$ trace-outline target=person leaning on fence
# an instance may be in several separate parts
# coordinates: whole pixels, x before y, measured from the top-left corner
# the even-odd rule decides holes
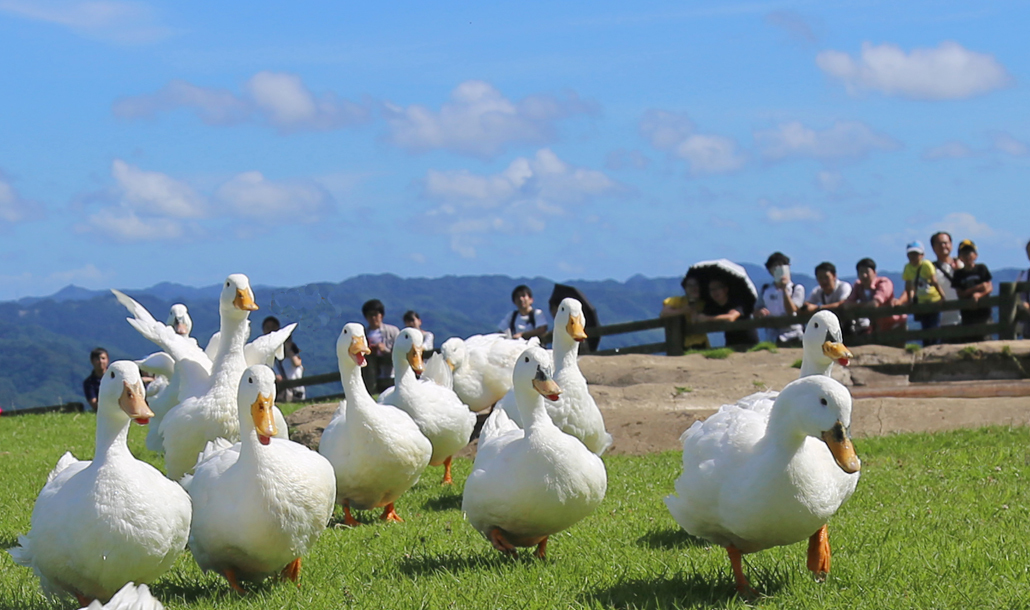
[[[107,350],[101,347],[97,347],[90,352],[90,361],[93,368],[90,374],[83,381],[83,392],[88,404],[88,409],[96,413],[100,384],[103,376],[107,369],[109,362],[109,356]]]
[[[953,242],[950,233],[941,231],[931,235],[930,244],[937,259],[933,263],[936,269],[936,279],[942,291],[943,300],[954,300],[958,298],[953,285],[954,272],[962,267],[962,261],[951,256],[953,248]],[[947,326],[958,325],[961,321],[960,312],[956,310],[941,311],[941,326]]]
[[[696,315],[696,319],[701,322],[712,321],[731,322],[750,318],[744,306],[738,303],[733,303],[729,297],[730,291],[726,283],[720,279],[714,278],[709,281],[708,290],[709,299],[705,299],[705,306],[702,313]],[[725,331],[725,346],[738,347],[749,347],[758,343],[757,332],[753,329]]]
[[[385,307],[379,299],[372,299],[363,303],[361,311],[367,323],[366,330],[366,338],[371,351],[370,358],[375,363],[376,379],[383,380],[393,378],[392,351],[396,338],[401,333],[397,327],[383,322]]]
[[[850,295],[842,307],[847,308],[867,306],[883,307],[892,305],[894,300],[894,284],[887,276],[878,276],[875,261],[870,258],[863,258],[856,264],[857,280]],[[873,321],[867,318],[855,319],[854,332],[858,334],[870,333],[875,329],[878,333],[905,327],[907,322],[907,316],[901,314],[877,318]]]
[[[975,243],[971,240],[967,239],[959,243],[959,257],[963,264],[962,268],[956,270],[952,282],[957,294],[960,299],[970,299],[977,300],[990,295],[993,288],[991,273],[985,264],[977,263],[978,253]],[[961,324],[964,326],[989,323],[991,318],[991,308],[961,309]]]
[[[936,269],[933,264],[925,259],[923,245],[917,240],[906,245],[906,254],[909,262],[904,266],[902,277],[905,282],[905,292],[902,299],[897,300],[896,304],[936,303],[942,300],[942,290],[936,279]],[[918,321],[923,329],[934,329],[940,326],[940,311],[913,315],[917,322]],[[923,339],[923,346],[934,345],[941,343],[939,339]]]
[[[531,289],[525,285],[519,285],[512,291],[511,296],[512,303],[516,306],[516,310],[502,318],[498,324],[498,329],[503,333],[508,333],[513,338],[519,338],[528,339],[532,337],[540,337],[547,333],[549,322],[548,316],[543,310],[534,308],[533,294]]]
[[[766,260],[765,267],[774,280],[771,284],[767,283],[761,287],[754,317],[769,317],[796,316],[799,309],[803,307],[805,296],[805,287],[792,282],[790,272],[790,259],[782,252],[775,252]],[[799,324],[794,324],[784,328],[766,330],[768,334],[775,337],[775,341],[779,346],[800,342],[803,335],[803,327]]]
[[[428,353],[434,349],[434,334],[421,328],[421,319],[419,313],[413,310],[407,310],[402,318],[406,328],[413,328],[419,330],[423,336],[423,350]]]
[[[1021,327],[1021,334],[1025,339],[1030,332],[1030,289],[1017,292],[1017,320]],[[1016,283],[1025,283],[1030,282],[1030,269],[1024,269],[1017,275]],[[1030,241],[1025,245],[1025,250],[1028,260],[1030,260]]]
[[[693,323],[704,308],[704,301],[701,297],[701,287],[698,279],[687,274],[681,281],[681,286],[684,290],[684,294],[669,297],[663,300],[662,309],[658,317],[667,317],[682,316],[686,317],[688,323]],[[684,349],[710,349],[710,344],[706,333],[684,335]]]
[[[835,265],[830,262],[823,262],[815,267],[815,273],[819,285],[813,290],[806,301],[805,306],[806,311],[813,312],[824,310],[833,310],[841,306],[852,293],[852,287],[848,282],[838,279]]]

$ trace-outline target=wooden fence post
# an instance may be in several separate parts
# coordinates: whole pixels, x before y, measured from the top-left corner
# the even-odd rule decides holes
[[[664,319],[665,339],[666,352],[667,356],[680,356],[684,354],[684,328],[685,318],[682,316],[671,316]]]
[[[1012,282],[1002,282],[1000,285],[999,294],[1001,301],[998,307],[998,321],[1001,326],[999,337],[1000,340],[1014,340],[1016,337],[1016,313],[1017,307],[1016,284]]]

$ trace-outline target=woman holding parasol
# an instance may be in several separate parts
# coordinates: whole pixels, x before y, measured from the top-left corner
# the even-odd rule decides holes
[[[725,321],[729,322],[751,318],[757,298],[757,291],[743,267],[726,259],[698,262],[688,270],[687,277],[697,279],[702,288],[702,297],[705,303],[704,310],[694,318],[698,321]],[[727,346],[736,347],[748,347],[758,343],[758,337],[755,329],[725,331],[725,341]]]

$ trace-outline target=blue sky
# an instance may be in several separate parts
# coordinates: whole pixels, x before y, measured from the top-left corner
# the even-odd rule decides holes
[[[258,284],[288,286],[386,271],[409,277],[498,273],[566,279],[680,275],[694,261],[719,257],[760,264],[773,250],[784,250],[806,272],[824,259],[850,271],[861,257],[873,256],[883,269],[901,269],[906,242],[941,229],[978,241],[981,261],[993,267],[1025,266],[1023,247],[1030,235],[1030,96],[1028,92],[1030,3],[891,2],[499,3],[403,3],[377,8],[328,2],[249,3],[0,0],[0,300],[51,293],[64,286],[141,288],[162,281],[208,286],[241,271]]]

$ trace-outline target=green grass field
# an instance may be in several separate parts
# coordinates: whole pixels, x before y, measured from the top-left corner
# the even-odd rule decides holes
[[[460,490],[472,464],[466,460],[455,461],[455,487],[439,487],[440,469],[432,469],[397,505],[404,524],[381,524],[371,512],[357,515],[366,525],[353,529],[331,525],[304,561],[300,589],[287,582],[267,582],[242,598],[231,591],[222,577],[201,574],[188,552],[151,589],[168,608],[303,608],[316,610],[350,608],[679,608],[758,606],[772,608],[1013,608],[1030,606],[1030,514],[1028,496],[1030,429],[992,428],[933,435],[904,435],[856,441],[864,472],[857,492],[829,525],[834,564],[827,583],[815,584],[804,567],[806,545],[800,544],[746,556],[745,571],[764,596],[751,602],[736,597],[726,551],[689,537],[677,527],[662,503],[680,469],[678,453],[640,457],[606,456],[609,478],[608,496],[596,514],[551,540],[546,561],[533,560],[527,549],[516,561],[499,555],[464,521],[460,509]],[[0,418],[0,547],[9,547],[29,528],[32,506],[49,470],[66,449],[81,458],[92,455],[94,416],[54,414]],[[77,608],[73,601],[52,605],[41,596],[37,579],[3,552],[0,556],[0,609]],[[143,449],[144,430],[134,426],[129,441],[136,455],[158,465],[161,459]]]

